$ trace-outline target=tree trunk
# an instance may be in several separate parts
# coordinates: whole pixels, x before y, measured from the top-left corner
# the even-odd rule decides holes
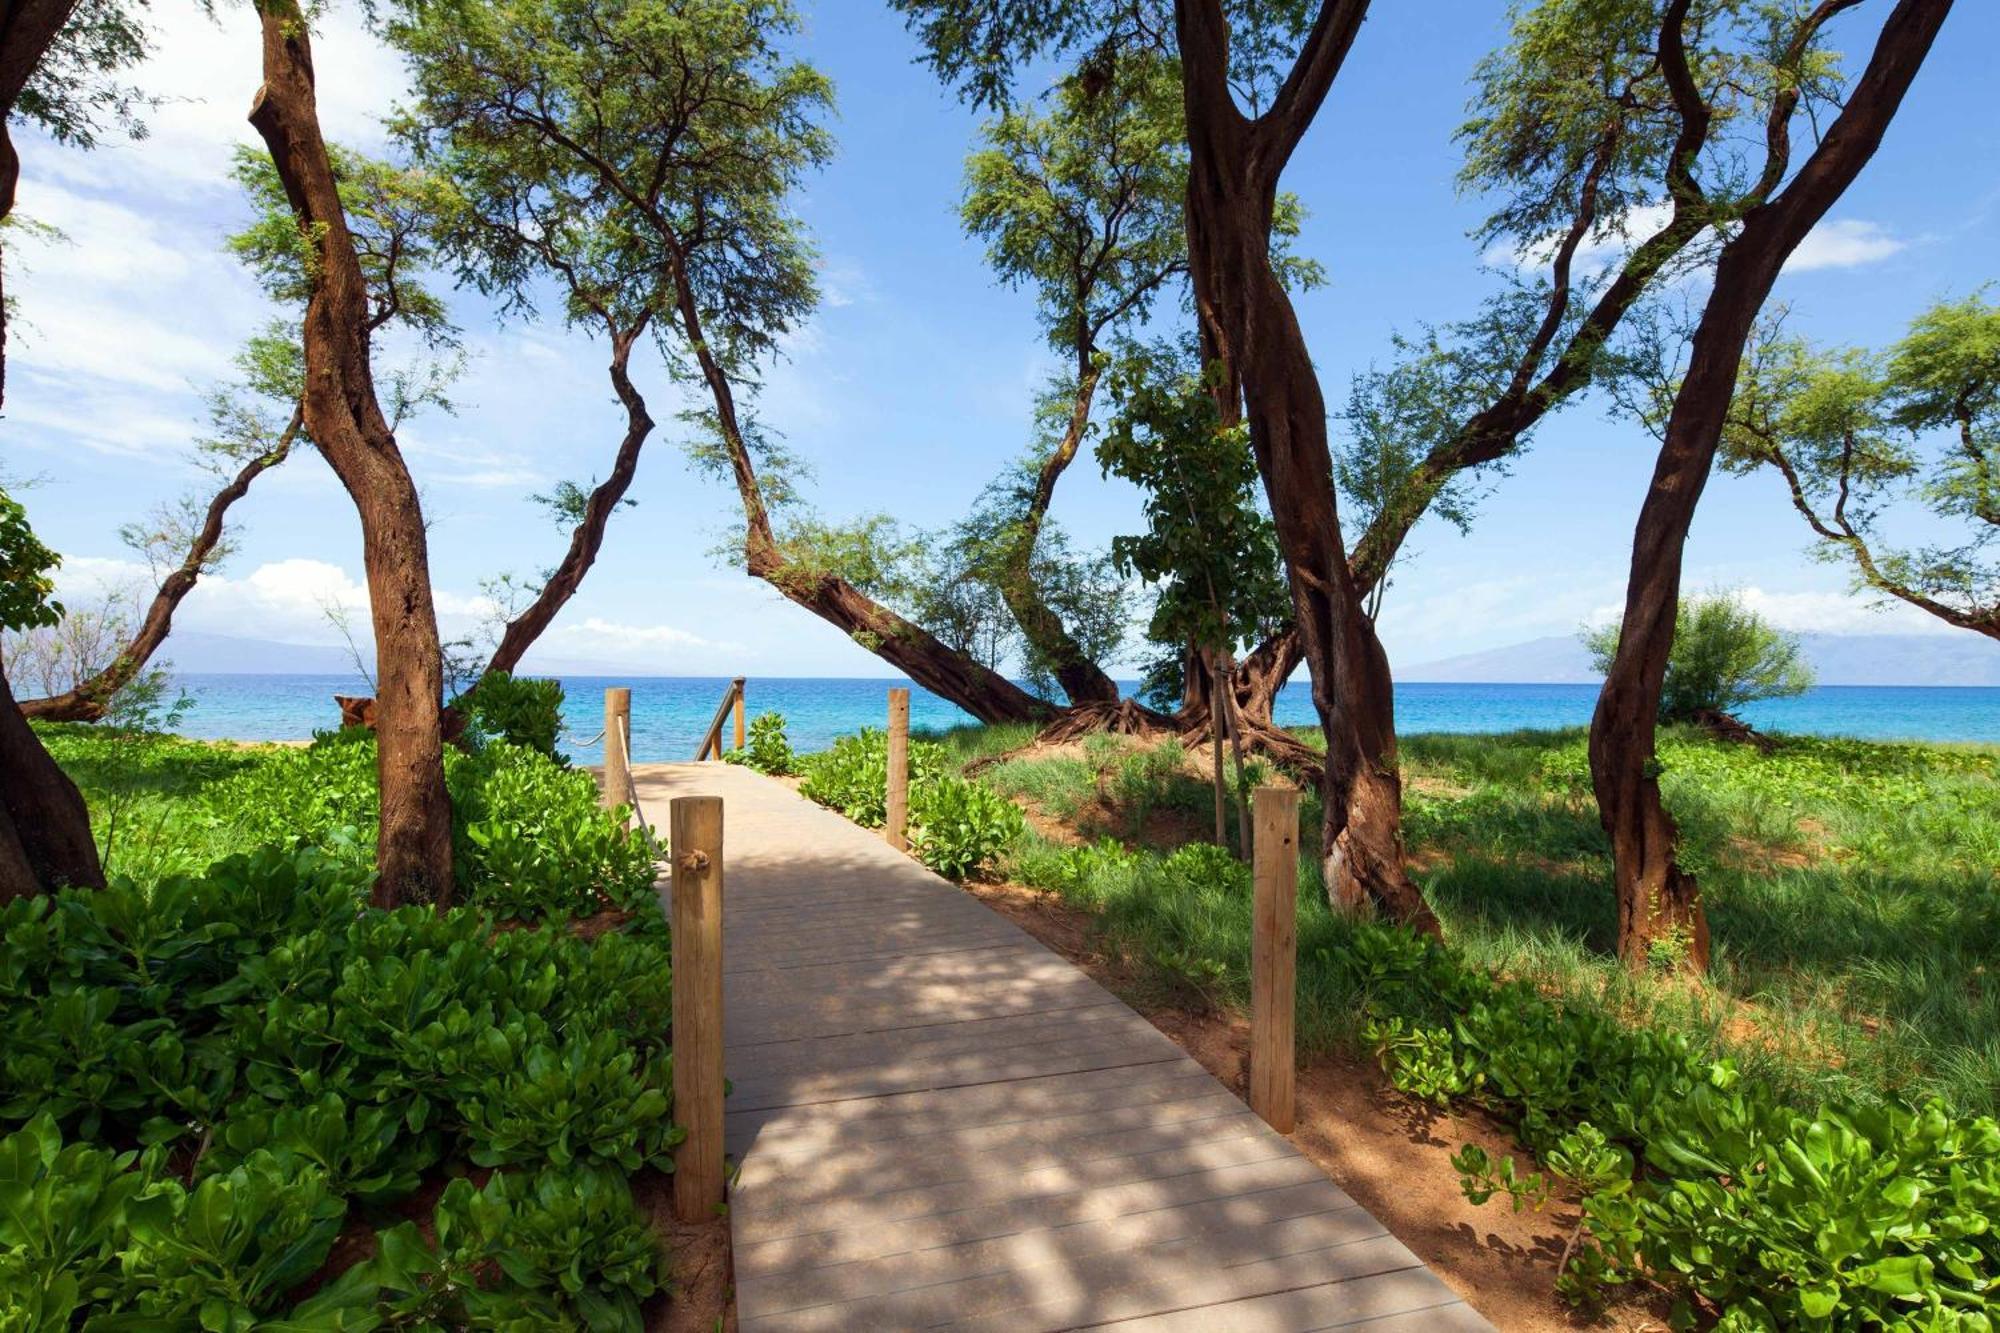
[[[1299,639],[1294,626],[1287,624],[1238,662],[1233,676],[1236,708],[1240,717],[1252,725],[1273,726],[1276,699],[1301,660]]]
[[[1116,703],[1120,697],[1117,685],[1082,649],[1054,609],[1049,606],[1034,578],[1033,565],[1035,550],[1051,504],[1056,483],[1079,451],[1101,370],[1092,363],[1087,347],[1081,357],[1082,367],[1070,418],[1061,441],[1040,469],[1027,511],[1022,517],[1020,529],[1007,552],[1001,583],[1002,597],[1034,652],[1046,663],[1072,705]]]
[[[1270,236],[1278,175],[1334,77],[1368,6],[1331,0],[1322,8],[1295,68],[1266,114],[1251,122],[1234,105],[1227,77],[1228,24],[1217,0],[1176,0],[1176,27],[1182,59],[1190,157],[1187,216],[1191,270],[1204,337],[1240,386],[1250,434],[1288,570],[1301,653],[1312,674],[1314,701],[1327,742],[1322,794],[1329,890],[1350,876],[1358,891],[1393,919],[1434,934],[1438,923],[1403,867],[1391,693],[1386,661],[1348,569],[1335,502],[1324,398],[1292,305],[1270,261]]]
[[[536,641],[572,597],[600,551],[608,521],[633,480],[640,453],[654,426],[645,402],[628,376],[629,351],[646,326],[643,320],[630,330],[613,332],[609,375],[617,396],[626,409],[628,424],[608,477],[593,489],[567,551],[535,600],[507,625],[485,671],[513,673],[528,648]]]
[[[1661,966],[1706,970],[1709,960],[1708,933],[1699,885],[1676,862],[1677,828],[1661,801],[1655,740],[1661,688],[1675,629],[1683,548],[1718,445],[1744,350],[1755,320],[1786,260],[1871,158],[1951,6],[1950,0],[1901,0],[1885,22],[1866,72],[1798,175],[1777,197],[1748,211],[1719,258],[1712,290],[1691,343],[1688,366],[1669,416],[1653,478],[1637,522],[1620,640],[1592,719],[1589,752],[1601,821],[1613,847],[1620,957],[1633,970]],[[1784,167],[1784,141],[1774,136],[1774,164]]]
[[[227,510],[242,498],[259,475],[284,461],[303,423],[303,408],[297,408],[275,447],[247,463],[210,502],[202,524],[180,564],[162,582],[131,642],[111,664],[62,694],[21,701],[21,711],[29,718],[52,721],[95,722],[104,718],[114,697],[136,678],[169,635],[175,610],[195,585],[222,539]]]
[[[787,598],[841,629],[864,648],[901,669],[920,686],[953,702],[984,723],[1047,722],[1056,715],[1053,707],[968,655],[951,649],[926,630],[868,596],[839,575],[802,568],[786,556],[775,537],[753,463],[742,434],[729,375],[711,351],[692,293],[677,236],[663,235],[674,258],[671,273],[682,331],[695,355],[716,410],[716,422],[745,515],[744,555],[747,572],[771,584]]]
[[[4,675],[0,670],[0,901],[41,893],[65,884],[102,888],[104,878],[85,803],[75,785],[53,760],[22,714]],[[0,221],[11,213],[18,185],[19,159],[9,131],[18,98],[77,5],[74,0],[7,0],[0,4]],[[0,404],[4,404],[6,332],[4,285],[0,285]],[[4,253],[0,253],[0,275],[4,275]]]
[[[75,785],[51,757],[20,712],[4,675],[0,672],[0,901],[47,892],[65,885],[100,888],[105,881],[85,802]]]
[[[308,23],[294,0],[260,0],[264,78],[249,117],[266,143],[307,243],[313,246],[312,288],[302,325],[307,385],[303,402],[305,428],[354,501],[359,514],[377,655],[376,702],[380,807],[375,903],[450,902],[452,888],[451,813],[442,764],[442,663],[419,496],[376,396],[370,363],[368,297],[317,118]]]

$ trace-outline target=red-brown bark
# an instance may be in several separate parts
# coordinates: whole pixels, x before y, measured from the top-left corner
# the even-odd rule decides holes
[[[1071,705],[1115,704],[1120,696],[1117,685],[1083,649],[1038,587],[1033,572],[1034,555],[1058,481],[1080,450],[1101,370],[1094,362],[1094,343],[1087,330],[1078,344],[1079,376],[1069,420],[1060,441],[1039,469],[1029,503],[1006,553],[1000,587],[1001,595],[1032,648],[1042,657]]]
[[[84,801],[72,780],[62,771],[25,720],[4,677],[0,672],[0,901],[46,892],[62,886],[103,887],[104,876]]]
[[[630,328],[611,331],[612,357],[607,371],[615,391],[626,412],[627,425],[608,476],[593,488],[564,557],[546,581],[538,596],[507,624],[487,666],[486,672],[513,672],[529,647],[536,641],[572,597],[600,551],[608,522],[631,485],[643,446],[655,426],[644,400],[630,379],[628,368],[631,349],[650,321],[642,317]]]
[[[305,428],[352,498],[360,517],[377,657],[378,769],[381,806],[374,900],[380,904],[450,901],[452,889],[451,815],[442,766],[442,665],[422,514],[417,491],[377,398],[370,363],[370,301],[317,118],[310,40],[303,14],[291,0],[261,0],[263,75],[249,118],[269,150],[305,239],[314,249],[311,292],[303,323],[306,386],[303,401]]]
[[[837,574],[805,566],[788,556],[774,534],[753,461],[742,433],[729,374],[713,354],[687,280],[686,259],[664,218],[654,219],[671,254],[677,315],[711,395],[718,429],[745,517],[744,555],[747,572],[771,584],[788,599],[835,625],[871,652],[905,672],[918,685],[953,702],[983,722],[1047,722],[1056,712],[1050,705],[968,655],[953,650],[918,625],[880,603]]]
[[[1343,546],[1336,505],[1324,398],[1294,310],[1271,261],[1270,240],[1279,174],[1332,84],[1367,10],[1366,0],[1331,0],[1321,7],[1294,67],[1265,113],[1252,120],[1237,109],[1228,83],[1228,23],[1217,0],[1176,0],[1176,29],[1182,62],[1190,160],[1187,219],[1191,271],[1206,349],[1237,385],[1289,575],[1301,654],[1312,673],[1314,702],[1328,746],[1322,783],[1328,888],[1343,885],[1341,903],[1360,895],[1394,919],[1434,934],[1437,922],[1403,865],[1391,686],[1385,657],[1360,601]]]
[[[1841,112],[1789,185],[1772,195],[1788,166],[1790,105],[1780,101],[1766,126],[1769,148],[1759,197],[1719,256],[1713,288],[1694,333],[1685,374],[1667,421],[1654,475],[1637,522],[1619,644],[1592,720],[1589,751],[1600,816],[1614,852],[1620,956],[1633,969],[1666,964],[1705,970],[1709,960],[1708,930],[1699,884],[1676,862],[1677,827],[1662,803],[1655,743],[1659,700],[1676,621],[1684,543],[1715,455],[1753,324],[1785,262],[1871,158],[1951,7],[1951,0],[1900,0],[1885,22],[1868,65]],[[1675,30],[1662,43],[1662,61],[1687,120],[1705,117]],[[1677,196],[1700,190],[1685,165],[1672,183]]]
[[[246,494],[256,478],[285,459],[303,424],[302,409],[297,408],[274,448],[246,463],[209,502],[203,519],[181,561],[161,583],[132,639],[114,661],[62,694],[20,701],[21,710],[28,718],[50,721],[93,722],[102,720],[116,694],[135,679],[171,632],[173,615],[188,593],[192,591],[222,541],[227,511]]]

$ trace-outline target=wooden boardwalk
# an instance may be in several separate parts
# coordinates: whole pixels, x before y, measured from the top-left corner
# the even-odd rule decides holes
[[[725,798],[725,1025],[728,1149],[742,1167],[729,1196],[739,1320],[743,1330],[1068,1329],[1110,1325],[1149,1330],[1469,1330],[1489,1327],[1393,1236],[1163,1034],[1068,962],[986,907],[844,819],[741,767],[713,763],[638,767],[636,787],[652,822],[663,827],[671,797],[707,793]]]

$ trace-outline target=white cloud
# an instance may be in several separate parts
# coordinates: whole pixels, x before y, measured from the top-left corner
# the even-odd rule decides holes
[[[1957,632],[1941,621],[1903,603],[1879,604],[1854,592],[1821,590],[1777,591],[1754,585],[1735,587],[1723,582],[1707,583],[1691,576],[1682,587],[1685,596],[1701,596],[1719,592],[1734,592],[1746,606],[1778,628],[1794,633],[1854,634],[1953,634]],[[1623,612],[1623,601],[1600,601],[1584,619],[1595,627],[1614,622]]]
[[[1884,224],[1860,219],[1823,220],[1796,249],[1785,267],[1788,272],[1860,267],[1886,259],[1906,249],[1908,243],[1892,234]],[[1671,205],[1660,203],[1632,208],[1613,226],[1584,242],[1578,250],[1573,267],[1578,274],[1588,274],[1623,257],[1641,240],[1656,233],[1671,218]],[[1561,235],[1554,233],[1519,247],[1497,242],[1482,255],[1482,261],[1490,265],[1510,265],[1525,270],[1546,270],[1555,253]]]
[[[1892,235],[1883,224],[1857,219],[1823,220],[1799,245],[1785,265],[1786,271],[1794,272],[1861,267],[1891,257],[1907,248],[1906,242]]]

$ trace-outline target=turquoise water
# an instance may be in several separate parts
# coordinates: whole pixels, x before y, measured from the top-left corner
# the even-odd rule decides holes
[[[1758,704],[1744,710],[1745,719],[1765,730],[1884,739],[2000,742],[2000,687],[1820,687],[1799,698]],[[196,702],[179,729],[189,737],[249,740],[302,739],[339,721],[332,694],[368,692],[367,683],[348,675],[187,675],[182,681]],[[577,762],[596,762],[600,747],[580,743],[601,730],[603,689],[624,684],[633,690],[633,756],[641,762],[692,758],[728,684],[726,678],[566,677],[565,749]],[[1486,732],[1587,724],[1597,691],[1595,685],[1414,684],[1396,688],[1397,723],[1401,732]],[[884,721],[887,689],[900,682],[881,679],[752,678],[746,693],[749,714],[782,712],[795,748],[811,750],[825,747],[835,736]],[[912,726],[940,729],[972,720],[956,707],[924,691],[912,689]],[[1310,724],[1315,720],[1307,687],[1299,680],[1281,694],[1276,717],[1281,724]]]

